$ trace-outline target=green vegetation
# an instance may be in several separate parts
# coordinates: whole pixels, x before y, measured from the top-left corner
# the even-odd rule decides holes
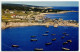
[[[36,17],[35,15],[39,15],[40,13],[48,13],[48,12],[53,12],[56,13],[56,12],[59,12],[64,10],[56,10],[48,7],[41,7],[42,6],[20,5],[20,4],[2,4],[2,21],[4,21],[4,22],[32,22],[33,23],[33,22],[36,22],[36,19],[37,19],[37,21],[40,20],[41,18],[44,18],[39,16],[39,18],[38,18],[38,16]],[[48,20],[49,22],[52,22],[52,20]],[[35,17],[34,17],[35,16]],[[40,19],[39,18],[40,18]]]
[[[58,10],[47,7],[35,6],[27,5],[15,4],[2,4],[2,9],[3,9],[7,10],[5,9],[13,10],[24,11],[28,11],[41,12],[58,12],[63,10]],[[33,7],[34,7],[34,8],[33,9]]]

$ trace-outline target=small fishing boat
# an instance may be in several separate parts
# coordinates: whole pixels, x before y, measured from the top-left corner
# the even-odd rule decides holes
[[[62,47],[63,50],[69,51],[71,49],[65,48]]]
[[[70,35],[68,34],[66,32],[62,34],[66,35],[64,36],[66,36]]]
[[[70,34],[65,34],[67,36]]]
[[[12,45],[12,47],[19,47],[19,45]]]
[[[43,51],[43,48],[36,48],[33,50],[38,51]]]
[[[48,34],[43,34],[44,36],[48,36]]]
[[[31,39],[31,41],[37,41],[37,39]]]
[[[32,38],[37,36],[31,36]]]
[[[62,36],[64,37],[61,37],[63,40],[65,36]]]
[[[53,35],[57,35],[55,34],[50,34]]]
[[[55,38],[53,39],[51,40],[54,41],[57,39]]]
[[[51,45],[53,43],[51,42],[47,43],[44,45]]]
[[[67,34],[65,31],[63,34]]]
[[[73,40],[68,40],[66,41],[71,43],[72,41]]]
[[[46,31],[47,34],[49,31]]]
[[[64,42],[63,44],[68,44],[68,42]]]

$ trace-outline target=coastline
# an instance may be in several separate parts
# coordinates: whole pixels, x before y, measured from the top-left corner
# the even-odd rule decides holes
[[[5,29],[11,27],[16,27],[29,26],[46,26],[47,27],[52,26],[56,27],[61,26],[69,26],[78,27],[79,25],[75,23],[76,24],[72,23],[62,24],[63,23],[58,24],[52,23],[30,23],[24,22],[20,22],[14,23],[16,22],[9,22],[6,26],[5,22],[2,22],[3,26],[2,24],[2,29]]]
[[[49,27],[51,25],[55,27],[62,26],[69,26],[78,27],[79,26],[78,23],[70,23],[66,22],[68,23],[64,22],[58,22],[57,24],[53,22],[40,23],[34,23],[22,22],[9,22],[6,24],[5,22],[1,22],[1,29],[5,29],[11,27],[15,27],[28,26],[34,26],[34,25],[38,26],[36,25],[45,26]],[[44,17],[46,14],[60,14],[70,12],[78,12],[76,11],[60,11],[62,12],[52,13],[42,13],[39,15]],[[68,20],[63,20],[66,21]],[[36,14],[36,16],[37,16],[37,15]],[[63,25],[63,23],[64,23],[64,24]]]
[[[49,14],[61,14],[69,12],[79,12],[77,11],[60,11],[62,12],[52,13],[40,13],[44,15]]]

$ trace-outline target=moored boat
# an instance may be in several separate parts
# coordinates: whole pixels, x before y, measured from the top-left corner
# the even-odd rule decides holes
[[[50,34],[53,35],[57,35],[55,34]]]
[[[43,48],[36,48],[33,50],[38,51],[43,51]]]
[[[65,31],[63,34],[67,34]]]
[[[31,41],[37,41],[37,39],[31,39]]]
[[[73,40],[68,40],[66,41],[71,43],[72,41]]]
[[[68,44],[68,42],[64,42],[63,44]]]
[[[46,31],[47,34],[49,31]]]
[[[48,36],[48,34],[43,34],[44,36]]]
[[[67,36],[70,34],[65,34]]]
[[[51,45],[53,43],[51,42],[47,43],[44,45]]]
[[[55,38],[53,39],[51,40],[54,41],[57,39]]]
[[[65,48],[62,47],[63,50],[68,51],[71,49]]]
[[[31,36],[32,38],[37,36]]]
[[[19,47],[19,45],[12,45],[12,47]]]
[[[70,35],[66,33],[66,32],[62,33],[66,36]]]
[[[63,40],[65,36],[62,36],[64,37],[61,37]]]

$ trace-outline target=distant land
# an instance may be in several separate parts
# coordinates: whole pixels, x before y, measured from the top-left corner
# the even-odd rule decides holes
[[[50,12],[54,12],[63,11],[65,10],[61,10],[57,9],[58,10],[54,9],[51,8],[53,7],[40,6],[27,5],[19,4],[8,4],[4,3],[6,4],[2,4],[2,9],[7,9],[12,10],[16,9],[17,10],[24,10],[31,11],[28,9],[31,9],[34,11],[40,11],[45,9],[45,11],[44,12],[51,9],[52,9],[53,10],[52,11],[47,11]],[[31,8],[35,8],[33,9]]]

